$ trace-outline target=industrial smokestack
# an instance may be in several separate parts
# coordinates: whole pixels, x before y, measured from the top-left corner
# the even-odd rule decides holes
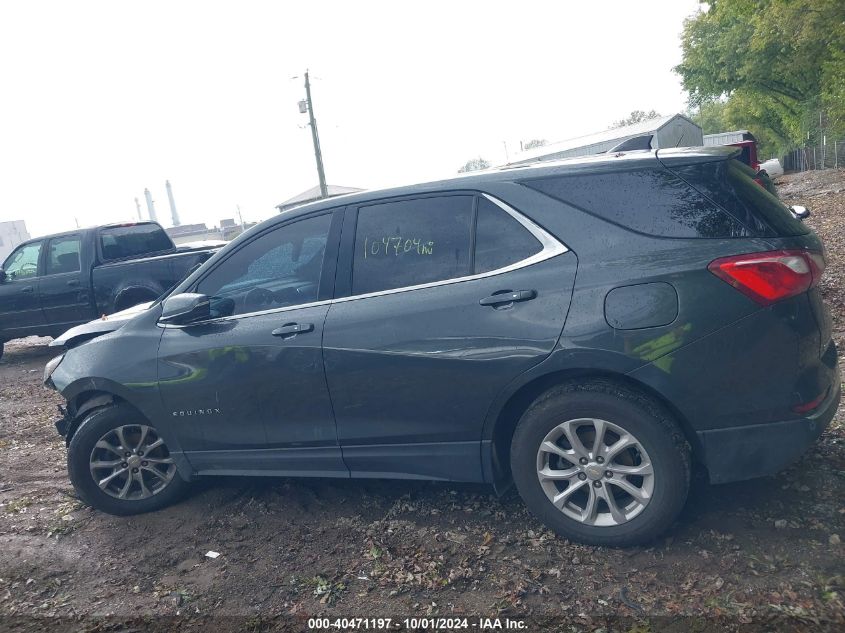
[[[148,188],[145,188],[144,193],[147,205],[150,220],[157,222],[157,218],[151,194]]]
[[[173,227],[180,226],[180,222],[178,214],[173,196],[170,182],[167,179],[166,183],[166,187],[172,218]]]
[[[137,197],[134,198],[134,199],[136,206],[138,218],[139,222],[143,220],[142,215],[142,213],[139,201]]]

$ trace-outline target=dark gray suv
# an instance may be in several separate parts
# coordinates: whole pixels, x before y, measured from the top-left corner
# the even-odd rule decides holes
[[[308,204],[266,221],[230,243],[160,301],[70,330],[53,343],[67,347],[45,370],[45,382],[68,400],[57,430],[67,438],[70,478],[83,500],[108,513],[127,514],[157,509],[177,499],[197,475],[248,475],[393,478],[486,482],[501,488],[513,481],[529,508],[556,533],[585,543],[623,545],[647,541],[669,526],[685,503],[692,464],[700,463],[715,483],[773,474],[799,456],[828,425],[840,401],[840,380],[830,318],[816,285],[825,265],[822,243],[793,213],[751,179],[729,149],[695,148],[621,153],[479,173],[451,180],[353,195]]]

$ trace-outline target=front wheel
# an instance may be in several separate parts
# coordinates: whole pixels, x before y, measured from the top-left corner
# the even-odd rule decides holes
[[[580,542],[598,545],[625,546],[646,542],[656,537],[672,523],[684,505],[688,491],[690,471],[689,449],[677,425],[660,406],[636,392],[607,381],[597,381],[561,385],[540,397],[525,413],[517,426],[511,447],[511,466],[516,486],[529,509],[559,535]]]
[[[101,511],[117,515],[130,515],[159,509],[177,500],[189,486],[178,474],[176,464],[165,442],[156,429],[135,410],[123,403],[97,409],[88,415],[72,438],[68,448],[68,468],[70,479],[82,500]]]

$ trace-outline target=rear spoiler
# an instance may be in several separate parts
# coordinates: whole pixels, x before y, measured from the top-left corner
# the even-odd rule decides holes
[[[689,147],[658,149],[656,153],[657,159],[667,168],[677,167],[694,164],[726,160],[737,157],[741,152],[740,148],[728,146],[709,146],[707,147]]]

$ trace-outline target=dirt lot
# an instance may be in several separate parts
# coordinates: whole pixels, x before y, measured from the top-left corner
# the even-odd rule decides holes
[[[51,426],[60,398],[41,387],[41,369],[51,355],[44,338],[11,342],[0,365],[0,629],[134,630],[167,629],[307,630],[307,617],[464,615],[528,617],[528,630],[539,630],[538,619],[560,630],[688,631],[742,630],[834,630],[845,625],[845,413],[842,408],[830,429],[802,461],[777,477],[718,487],[696,482],[684,515],[665,537],[650,547],[614,550],[576,545],[554,537],[529,515],[513,492],[499,499],[486,487],[407,482],[262,479],[225,479],[202,482],[185,502],[159,513],[120,519],[89,510],[76,500],[65,471],[64,445]],[[791,203],[803,203],[815,213],[809,222],[827,242],[829,263],[822,286],[835,317],[836,342],[845,350],[845,171],[783,178],[782,195]],[[221,554],[215,559],[204,556],[210,549]]]

